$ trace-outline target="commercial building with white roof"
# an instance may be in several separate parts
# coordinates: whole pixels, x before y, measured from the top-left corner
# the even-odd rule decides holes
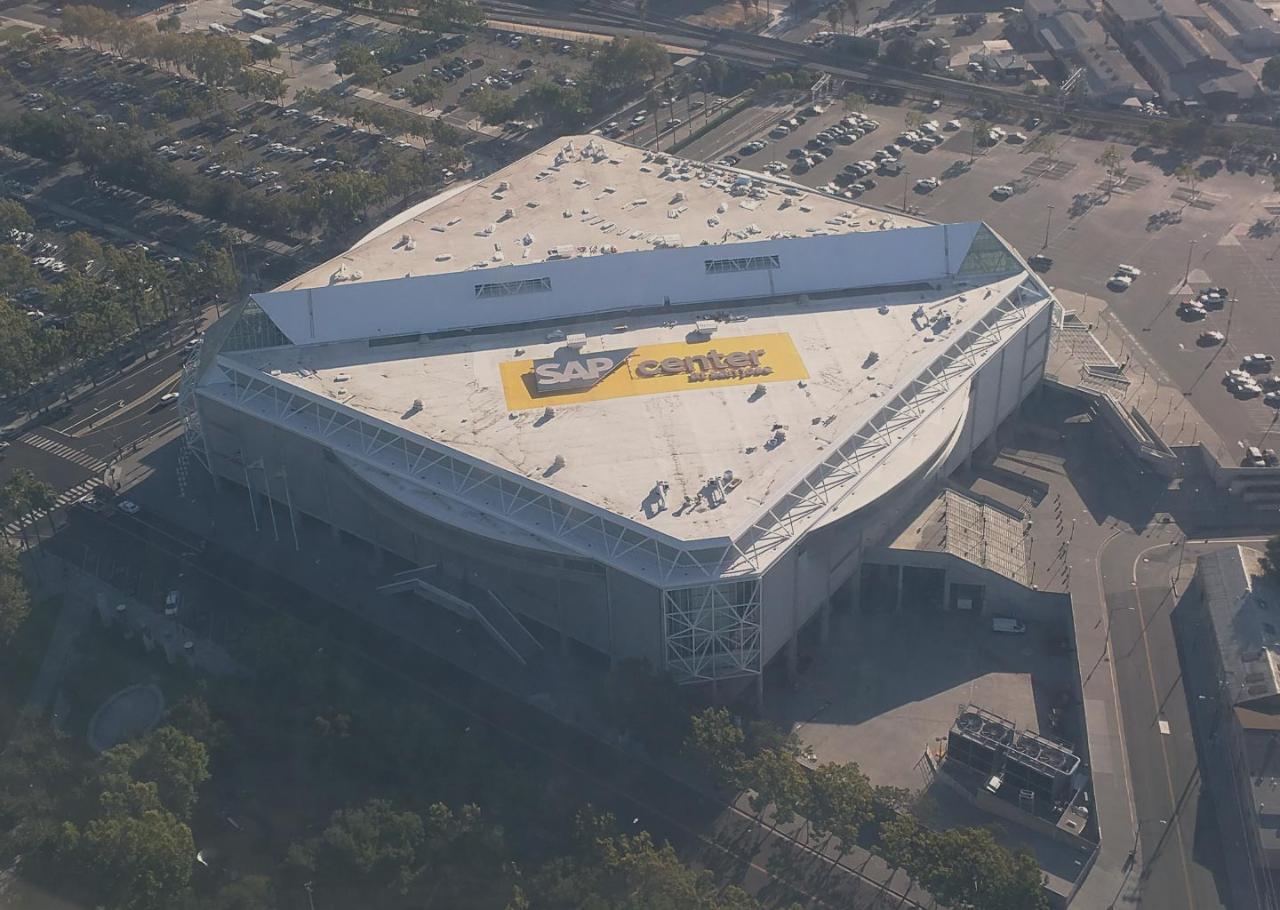
[[[810,621],[857,584],[862,548],[880,543],[887,524],[979,446],[1039,382],[1048,353],[1052,296],[1007,244],[982,223],[929,225],[747,173],[653,155],[602,139],[561,140],[488,177],[446,192],[383,226],[343,255],[270,293],[256,294],[190,365],[181,398],[189,445],[213,474],[374,546],[406,571],[388,570],[389,589],[410,591],[478,621],[519,661],[550,631],[610,658],[642,657],[688,683],[756,676]]]

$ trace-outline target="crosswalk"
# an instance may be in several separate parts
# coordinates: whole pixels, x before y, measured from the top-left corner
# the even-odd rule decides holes
[[[17,439],[22,443],[44,451],[97,473],[101,473],[108,467],[107,463],[85,453],[59,442],[49,439],[34,432],[28,432]]]
[[[49,511],[55,511],[73,502],[90,493],[99,481],[95,479],[90,479],[60,493],[55,501],[54,507]],[[44,512],[32,511],[4,525],[4,533],[8,536],[13,536],[18,534],[24,529],[34,524],[44,516]]]

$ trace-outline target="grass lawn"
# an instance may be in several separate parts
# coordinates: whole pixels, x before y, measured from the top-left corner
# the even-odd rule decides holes
[[[29,616],[10,643],[0,650],[0,743],[6,742],[34,681],[62,607],[62,601],[59,596],[32,603]]]
[[[0,42],[7,42],[12,43],[19,40],[31,30],[24,27],[15,25],[0,28]]]

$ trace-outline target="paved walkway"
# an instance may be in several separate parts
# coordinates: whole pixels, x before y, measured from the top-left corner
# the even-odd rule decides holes
[[[1092,326],[1094,340],[1118,366],[1123,367],[1123,376],[1128,384],[1113,383],[1107,388],[1125,407],[1137,409],[1168,446],[1188,446],[1201,443],[1225,463],[1234,463],[1235,459],[1218,434],[1213,430],[1135,337],[1112,314],[1101,299],[1059,288],[1054,291],[1066,311],[1074,312],[1085,325]],[[1049,372],[1072,384],[1080,384],[1080,360],[1055,346],[1050,357]]]

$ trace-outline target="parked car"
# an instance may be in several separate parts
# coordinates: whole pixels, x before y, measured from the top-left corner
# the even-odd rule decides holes
[[[140,511],[140,507],[130,500],[121,500],[116,503],[116,508],[121,512],[128,515],[137,515]]]
[[[992,628],[993,632],[1006,634],[1024,634],[1027,630],[1026,624],[1021,620],[1013,617],[999,616],[992,617]]]

